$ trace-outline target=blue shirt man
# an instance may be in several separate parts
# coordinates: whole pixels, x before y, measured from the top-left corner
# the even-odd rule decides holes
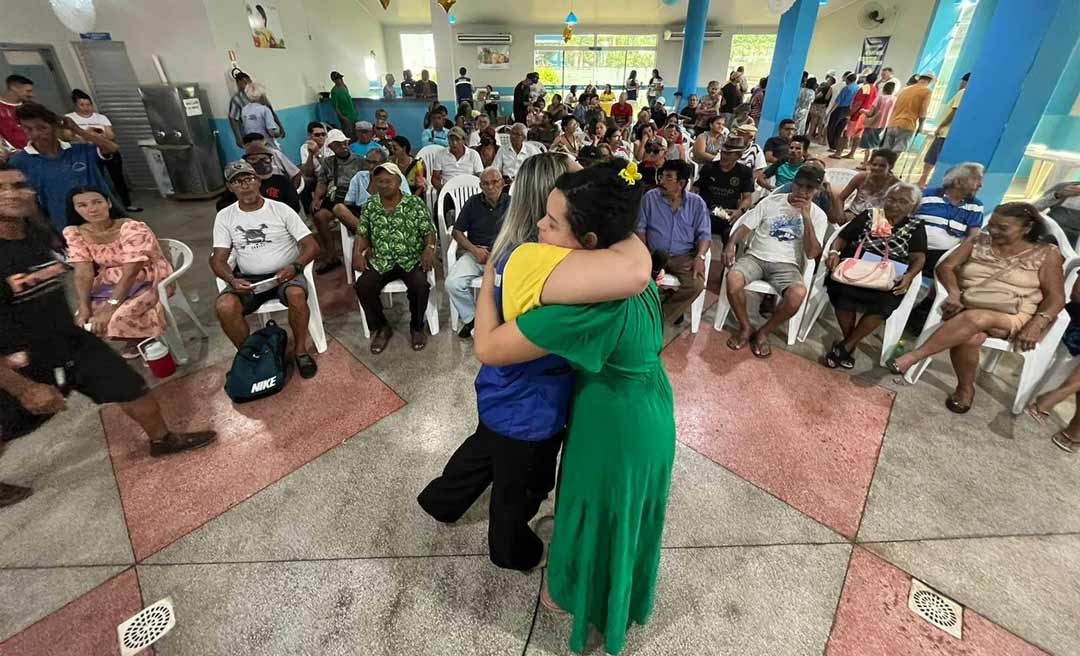
[[[970,231],[981,229],[983,222],[984,210],[982,201],[973,195],[968,195],[958,202],[949,196],[947,188],[942,187],[925,189],[920,205],[913,213],[913,217],[922,221],[926,229],[928,251],[944,252],[961,243]]]
[[[59,150],[54,158],[41,154],[31,143],[11,157],[11,164],[21,171],[37,195],[38,201],[53,226],[60,232],[67,225],[66,198],[71,189],[81,186],[93,186],[110,194],[110,187],[98,163],[106,158],[96,145],[88,143],[69,143],[59,140]]]
[[[668,160],[660,169],[658,187],[645,193],[640,208],[636,231],[653,255],[654,263],[661,265],[664,271],[678,279],[679,287],[664,300],[662,307],[666,319],[679,323],[688,308],[704,290],[708,253],[711,241],[711,225],[707,204],[699,195],[686,190],[692,174],[691,166],[682,160]]]
[[[851,82],[842,88],[837,96],[836,107],[850,107],[860,86],[855,82]]]

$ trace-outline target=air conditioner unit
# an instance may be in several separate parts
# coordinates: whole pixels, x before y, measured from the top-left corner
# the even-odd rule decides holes
[[[463,45],[473,45],[496,44],[507,45],[512,43],[512,35],[509,33],[489,33],[485,34],[456,34],[457,43]]]
[[[685,31],[676,31],[666,30],[664,33],[664,41],[681,41],[685,39]],[[705,40],[708,41],[722,37],[723,32],[719,30],[705,30]]]

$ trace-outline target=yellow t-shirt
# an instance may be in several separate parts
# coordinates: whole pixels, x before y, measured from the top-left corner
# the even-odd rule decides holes
[[[952,117],[946,121],[942,122],[938,129],[937,137],[942,138],[947,137],[949,131],[952,123],[955,118],[955,113],[962,99],[965,89],[959,89],[948,104],[945,110],[946,117],[952,112]]]
[[[919,118],[925,118],[932,91],[928,86],[916,85],[905,89],[898,95],[888,127],[901,129],[914,132],[917,128]]]
[[[503,320],[508,322],[530,310],[540,306],[543,288],[552,271],[571,253],[573,249],[537,243],[529,243],[518,246],[512,253],[497,284],[501,288]]]

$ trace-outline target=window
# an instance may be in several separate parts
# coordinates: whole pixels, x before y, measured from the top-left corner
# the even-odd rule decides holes
[[[771,68],[776,39],[776,34],[734,34],[729,59],[732,70],[740,66],[744,67],[747,81],[750,87],[756,86],[759,79],[768,76]]]
[[[926,114],[932,121],[940,118],[943,106],[951,99],[944,97],[956,72],[955,68],[960,52],[965,40],[976,5],[975,3],[964,3],[961,7],[957,22],[950,34],[942,64],[941,70],[932,88],[931,100]],[[894,94],[900,92],[902,86],[895,90]],[[903,85],[904,80],[899,78],[898,83]],[[958,74],[963,75],[963,71]]]
[[[647,80],[656,63],[657,34],[574,34],[569,43],[564,43],[561,35],[536,34],[534,38],[534,64],[543,84],[549,89],[562,91],[574,84],[580,88],[592,83],[602,90],[604,85],[611,84],[615,90],[622,89],[631,70],[638,70],[638,80]]]
[[[437,62],[435,54],[434,40],[432,33],[410,34],[401,33],[400,40],[403,66],[403,70],[410,70],[416,80],[420,80],[420,71],[427,69],[431,79],[437,82]]]

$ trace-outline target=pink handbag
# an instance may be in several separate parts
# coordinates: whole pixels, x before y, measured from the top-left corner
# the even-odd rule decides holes
[[[887,244],[884,255],[881,261],[860,260],[865,239],[859,245],[853,257],[844,259],[830,275],[834,281],[852,286],[885,291],[890,290],[895,286],[896,273],[893,264],[889,259],[889,252]]]

